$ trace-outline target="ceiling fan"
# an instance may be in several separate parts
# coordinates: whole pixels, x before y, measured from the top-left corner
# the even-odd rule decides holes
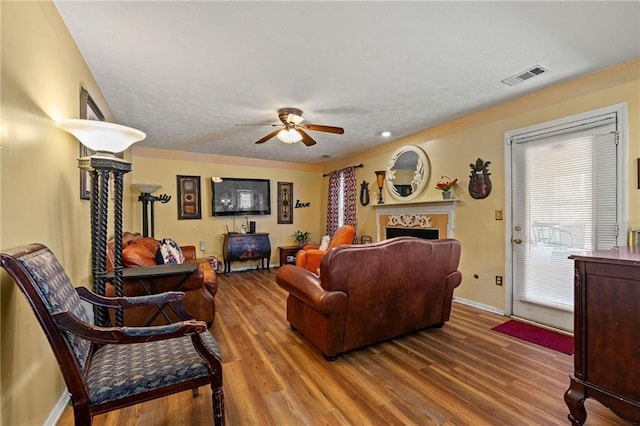
[[[292,144],[301,141],[307,146],[311,146],[317,143],[306,131],[306,130],[325,132],[337,134],[344,134],[344,129],[340,127],[322,125],[307,123],[303,123],[304,119],[302,111],[296,108],[282,108],[278,110],[278,115],[282,124],[271,124],[272,127],[281,127],[273,131],[256,142],[256,144],[261,144],[274,137],[276,137],[283,142]]]

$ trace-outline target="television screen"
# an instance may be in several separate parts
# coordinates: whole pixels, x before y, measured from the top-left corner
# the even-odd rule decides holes
[[[270,180],[264,179],[224,178],[212,179],[212,208],[213,216],[250,215],[267,215],[271,214],[270,192]]]

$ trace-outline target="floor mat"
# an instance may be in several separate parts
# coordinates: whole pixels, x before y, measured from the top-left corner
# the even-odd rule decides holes
[[[570,355],[574,353],[574,338],[570,336],[522,322],[513,320],[510,320],[491,329],[523,340],[542,346]]]

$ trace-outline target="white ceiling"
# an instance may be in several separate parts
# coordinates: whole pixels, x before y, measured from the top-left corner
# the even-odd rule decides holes
[[[201,153],[316,163],[337,159],[475,111],[608,66],[640,56],[640,2],[397,2],[349,2],[89,1],[55,1],[118,122],[144,131],[149,136],[139,145]],[[345,135],[309,132],[318,143],[314,146],[286,145],[275,138],[259,146],[253,143],[274,129],[268,126],[235,127],[236,123],[278,123],[277,110],[285,106],[303,109],[307,122],[344,127]],[[512,88],[500,81],[538,64],[548,67],[551,71]],[[394,132],[390,140],[379,137],[382,130]]]

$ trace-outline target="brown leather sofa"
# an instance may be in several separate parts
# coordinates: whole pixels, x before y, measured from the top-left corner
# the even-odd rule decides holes
[[[341,353],[386,340],[428,327],[441,327],[449,320],[454,289],[461,283],[462,275],[458,270],[461,248],[459,242],[453,239],[425,240],[412,237],[398,237],[367,245],[343,245],[328,252],[322,260],[319,277],[307,270],[291,265],[281,266],[276,275],[277,284],[289,292],[287,300],[287,318],[292,328],[298,331],[324,354],[328,360],[333,360]]]
[[[337,246],[348,244],[352,244],[354,239],[356,230],[352,225],[345,225],[338,228],[330,241],[328,248],[325,250],[320,250],[318,245],[312,244],[306,245],[296,253],[296,266],[306,269],[317,274],[318,269],[323,258],[328,251]]]
[[[205,321],[208,326],[212,326],[215,315],[215,297],[218,287],[216,273],[206,259],[196,259],[196,246],[180,246],[186,262],[195,262],[199,264],[198,268],[185,283],[181,291],[185,291],[185,296],[182,302],[184,308],[197,320]],[[160,245],[159,241],[149,237],[143,237],[137,233],[124,232],[123,237],[123,264],[125,268],[156,265],[156,251]],[[139,326],[143,325],[152,317],[156,310],[152,308],[137,308],[127,310],[124,320],[126,325]],[[154,280],[155,288],[158,292],[175,291],[182,277],[178,276],[169,276]],[[124,279],[123,284],[123,295],[128,296],[146,295],[145,291],[136,279]],[[113,259],[114,251],[112,240],[107,246],[107,271],[113,271]],[[109,283],[106,284],[106,296],[115,296],[115,287]],[[164,317],[160,316],[152,323],[155,325],[167,323]],[[175,322],[176,319],[170,309],[164,310]]]

